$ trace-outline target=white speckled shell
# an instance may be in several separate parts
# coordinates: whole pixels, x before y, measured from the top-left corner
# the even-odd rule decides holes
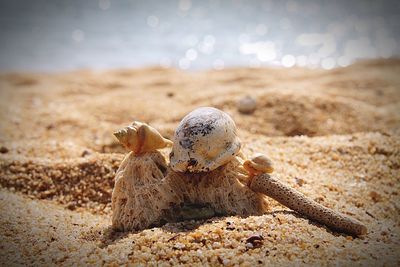
[[[236,132],[236,125],[230,116],[222,111],[211,107],[203,107],[195,110],[190,113],[183,118],[175,132],[172,151],[170,155],[170,165],[173,170],[179,172],[204,172],[211,171],[229,162],[239,152],[241,144]]]

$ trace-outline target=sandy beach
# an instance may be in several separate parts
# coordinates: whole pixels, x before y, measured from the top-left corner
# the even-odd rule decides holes
[[[116,266],[129,263],[167,266],[181,264],[191,266],[208,265],[245,266],[264,265],[283,266],[292,265],[333,266],[400,266],[400,59],[365,61],[329,71],[317,69],[231,68],[217,71],[183,72],[175,69],[151,68],[99,71],[85,70],[57,73],[9,73],[0,75],[0,263],[5,266],[94,265]],[[157,129],[170,140],[177,125],[184,115],[200,106],[214,106],[230,114],[237,124],[245,155],[250,156],[258,152],[268,155],[275,164],[274,176],[325,206],[342,212],[365,223],[369,233],[358,238],[334,232],[291,211],[271,199],[269,212],[261,216],[242,218],[235,216],[166,224],[161,227],[135,232],[116,232],[111,229],[111,197],[115,172],[127,152],[111,134],[134,120],[146,122]],[[248,94],[257,100],[257,110],[249,116],[237,111],[236,102]],[[257,233],[264,237],[260,246],[249,247],[246,240]]]

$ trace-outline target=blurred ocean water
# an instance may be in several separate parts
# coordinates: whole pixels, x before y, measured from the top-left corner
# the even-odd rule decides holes
[[[164,1],[106,0],[36,0],[30,1],[16,0],[2,1],[0,3],[0,27],[1,31],[0,54],[0,71],[24,70],[45,71],[56,71],[83,68],[99,68],[138,67],[153,65],[171,66],[192,70],[213,68],[218,69],[231,66],[247,66],[256,67],[266,65],[289,67],[295,66],[320,67],[327,69],[348,65],[355,60],[366,58],[386,58],[400,55],[400,1],[393,0],[379,1],[361,1],[295,0],[281,1],[207,0],[203,1],[187,0]]]

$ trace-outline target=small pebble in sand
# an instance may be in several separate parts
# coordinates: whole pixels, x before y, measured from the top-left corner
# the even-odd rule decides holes
[[[81,153],[81,157],[85,157],[91,154],[92,154],[89,150],[85,150]]]
[[[256,248],[261,247],[264,239],[262,235],[260,234],[252,234],[246,241],[246,247],[249,248]]]
[[[304,179],[296,177],[295,176],[295,180],[297,184],[297,185],[301,187],[302,186],[306,183]]]
[[[255,99],[253,97],[249,96],[245,96],[238,101],[237,106],[238,109],[240,113],[247,114],[253,114],[256,109],[257,104]]]
[[[0,153],[4,154],[7,153],[8,153],[9,149],[7,147],[3,146],[1,146],[0,149]]]

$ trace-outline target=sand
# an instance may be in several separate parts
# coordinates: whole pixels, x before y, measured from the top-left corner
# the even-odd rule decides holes
[[[0,264],[5,265],[118,265],[127,263],[157,265],[266,265],[283,266],[291,264],[320,266],[329,265],[399,266],[400,260],[400,59],[366,61],[335,70],[281,69],[264,68],[258,69],[232,68],[219,71],[183,72],[173,69],[153,68],[100,71],[83,70],[65,73],[9,73],[0,75]],[[268,155],[275,164],[274,176],[322,204],[351,216],[365,223],[369,231],[367,235],[358,238],[334,232],[310,221],[270,199],[271,211],[264,215],[242,218],[235,216],[167,224],[161,227],[135,232],[115,232],[111,230],[111,195],[115,172],[126,152],[111,134],[136,119],[156,127],[166,138],[171,138],[175,128],[185,114],[199,106],[213,106],[228,112],[236,122],[246,155],[250,156],[258,152]],[[257,109],[252,115],[245,115],[237,112],[236,101],[249,94],[257,100]]]

